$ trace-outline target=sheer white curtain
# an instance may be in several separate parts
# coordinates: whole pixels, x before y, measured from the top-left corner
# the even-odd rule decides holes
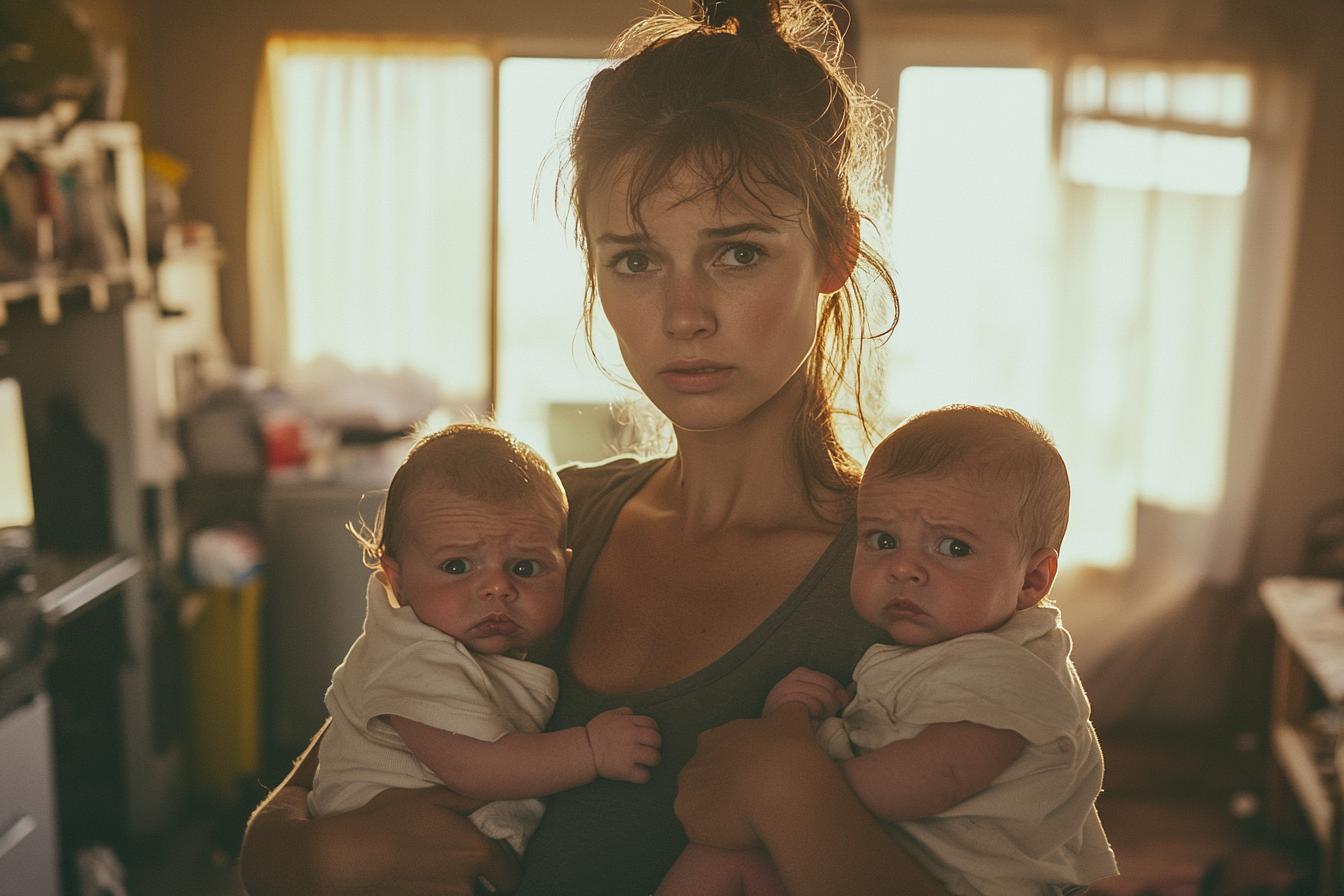
[[[487,410],[491,386],[491,266],[493,169],[494,65],[478,48],[435,41],[355,40],[273,37],[269,42],[254,124],[249,223],[249,260],[253,299],[254,359],[277,373],[327,356],[356,369],[393,372],[409,368],[437,382],[445,403]]]
[[[1075,657],[1102,721],[1126,715],[1179,663],[1210,662],[1207,647],[1228,634],[1215,609],[1198,604],[1201,585],[1233,581],[1240,569],[1257,486],[1282,335],[1297,171],[1290,145],[1300,140],[1301,116],[1275,105],[1273,90],[1260,90],[1257,118],[1239,131],[1225,122],[1197,124],[1191,133],[1171,128],[1173,80],[1139,79],[1139,98],[1152,102],[1165,82],[1167,105],[1145,126],[1142,109],[1123,108],[1124,123],[1101,120],[1116,109],[1065,108],[1057,103],[1050,73],[1001,48],[962,45],[941,59],[932,41],[873,54],[893,70],[875,77],[898,107],[891,240],[902,296],[902,320],[888,347],[886,389],[889,424],[919,410],[954,402],[1006,404],[1042,422],[1053,433],[1070,470],[1074,493],[1061,575],[1054,594],[1076,639]],[[1125,78],[1112,76],[1102,98],[1125,99]],[[1278,134],[1257,123],[1278,118]],[[1004,67],[974,67],[976,57]],[[1051,140],[1062,129],[1058,153]]]

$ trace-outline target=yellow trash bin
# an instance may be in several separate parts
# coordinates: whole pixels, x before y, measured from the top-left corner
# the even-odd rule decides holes
[[[258,575],[242,586],[201,588],[186,595],[181,604],[187,664],[191,743],[189,769],[191,790],[196,796],[211,797],[230,804],[237,800],[239,779],[256,776],[259,765],[259,626],[262,580]]]

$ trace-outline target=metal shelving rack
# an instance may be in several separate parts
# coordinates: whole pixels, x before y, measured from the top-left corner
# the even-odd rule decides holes
[[[12,220],[0,278],[0,377],[11,376],[20,381],[27,421],[39,421],[53,395],[74,396],[89,430],[106,449],[112,552],[103,557],[37,557],[39,570],[56,571],[41,589],[52,631],[91,623],[91,608],[116,600],[118,622],[103,635],[125,644],[110,687],[118,702],[116,739],[124,781],[125,804],[120,826],[132,837],[159,832],[172,821],[181,803],[182,745],[166,721],[158,665],[164,613],[154,585],[161,563],[173,561],[162,548],[176,527],[174,486],[179,474],[173,442],[171,411],[164,408],[159,387],[162,319],[147,247],[143,157],[138,126],[129,122],[61,122],[55,114],[33,119],[0,119],[0,171],[22,153],[33,167],[63,174],[75,190],[95,190],[107,219],[83,221],[93,235],[80,253],[62,256],[54,230],[59,226],[37,202],[36,225],[16,237]]]

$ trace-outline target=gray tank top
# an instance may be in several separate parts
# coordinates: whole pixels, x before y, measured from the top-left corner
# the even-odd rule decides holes
[[[562,624],[552,651],[528,657],[553,665],[560,678],[560,698],[548,728],[555,730],[582,725],[598,713],[624,705],[657,721],[663,741],[661,764],[653,770],[651,782],[642,785],[602,780],[549,797],[543,819],[524,856],[524,881],[518,893],[527,896],[648,896],[686,845],[685,833],[672,811],[678,773],[694,751],[698,734],[734,719],[759,716],[767,693],[780,679],[800,665],[825,672],[845,684],[868,645],[888,640],[884,632],[864,622],[853,610],[848,595],[855,543],[855,523],[849,520],[793,594],[750,635],[718,660],[681,681],[648,692],[612,696],[593,693],[576,680],[565,665],[563,649],[567,634]],[[560,472],[570,500],[570,546],[574,552],[565,591],[570,612],[581,598],[588,578],[624,503],[642,487],[664,460],[641,462],[622,458],[599,466],[569,468]]]

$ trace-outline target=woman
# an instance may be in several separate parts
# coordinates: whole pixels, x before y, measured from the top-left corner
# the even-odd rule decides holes
[[[561,471],[571,505],[567,620],[543,656],[560,674],[561,696],[551,727],[573,726],[617,705],[657,718],[663,738],[662,762],[646,785],[599,782],[554,796],[523,861],[523,893],[651,893],[690,837],[714,847],[766,846],[793,893],[942,892],[888,838],[812,740],[810,723],[796,705],[758,719],[768,688],[798,665],[809,665],[846,682],[859,655],[882,634],[859,619],[848,602],[858,467],[837,438],[835,404],[846,389],[859,410],[860,350],[869,315],[856,268],[885,296],[884,324],[895,322],[895,292],[885,266],[862,242],[858,226],[877,189],[885,114],[840,71],[838,41],[809,46],[834,26],[817,3],[738,0],[713,3],[695,21],[661,13],[632,28],[619,43],[628,59],[593,78],[572,142],[573,206],[588,265],[587,322],[600,302],[636,384],[671,422],[677,441],[673,457]],[[243,846],[243,872],[252,896],[304,892],[470,893],[478,876],[507,890],[519,870],[459,816],[474,804],[444,791],[388,792],[348,815],[309,820],[302,806],[310,759],[255,814]]]

